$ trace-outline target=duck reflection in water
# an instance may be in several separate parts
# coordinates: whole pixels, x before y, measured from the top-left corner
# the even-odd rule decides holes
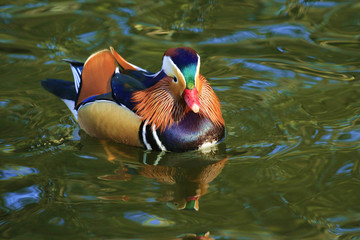
[[[199,211],[199,200],[207,191],[210,182],[214,180],[219,175],[227,161],[225,157],[220,154],[212,152],[211,153],[195,152],[179,154],[175,153],[161,152],[136,151],[134,155],[128,152],[125,154],[114,148],[107,146],[105,149],[110,160],[122,159],[120,163],[122,166],[115,171],[117,175],[106,175],[98,178],[105,180],[131,180],[131,175],[138,174],[148,178],[155,179],[158,183],[168,184],[173,186],[171,190],[166,192],[162,197],[157,198],[158,201],[167,203],[170,208],[178,210],[186,209]],[[137,156],[136,152],[141,155],[137,158],[132,156]]]
[[[165,193],[167,195],[157,200],[166,201],[168,206],[174,209],[181,210],[181,209],[194,210],[199,210],[199,199],[207,192],[208,184],[218,176],[223,168],[228,158],[225,158],[220,161],[214,162],[215,161],[196,160],[181,163],[181,162],[174,166],[170,166],[165,164],[171,164],[171,162],[161,163],[165,165],[143,165],[139,170],[140,174],[146,177],[152,178],[162,183],[173,185],[173,191]]]
[[[207,233],[190,234],[192,233],[188,234],[184,234],[180,236],[178,236],[180,237],[172,240],[215,240],[214,238],[210,237],[210,232],[205,232]]]

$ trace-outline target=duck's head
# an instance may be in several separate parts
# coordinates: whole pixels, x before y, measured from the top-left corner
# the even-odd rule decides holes
[[[199,73],[200,67],[200,56],[193,49],[186,47],[168,49],[163,56],[162,68],[158,74],[154,75],[154,85],[144,90],[133,92],[132,100],[135,104],[134,109],[139,116],[145,121],[162,131],[169,127],[175,122],[179,121],[184,118],[186,114],[190,111],[198,114],[202,117],[208,119],[216,125],[220,127],[224,125],[224,121],[221,114],[220,103],[215,93],[204,77]]]
[[[178,100],[182,98],[184,99],[187,105],[193,112],[198,113],[200,109],[199,99],[198,97],[200,60],[200,56],[193,49],[186,47],[182,47],[178,48],[172,48],[167,50],[164,54],[163,58],[162,69],[166,75],[172,78],[172,81],[169,87],[169,89],[172,94],[174,98]]]

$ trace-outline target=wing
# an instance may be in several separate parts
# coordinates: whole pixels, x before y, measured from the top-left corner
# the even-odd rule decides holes
[[[76,103],[76,108],[84,101],[88,98],[91,97],[104,94],[111,92],[111,79],[115,71],[116,67],[115,60],[112,54],[109,50],[102,50],[91,55],[84,64],[81,76],[80,85],[78,89],[78,97]],[[76,84],[76,77],[75,82]]]
[[[130,76],[119,73],[115,73],[111,81],[112,95],[114,99],[117,103],[125,106],[129,109],[131,110],[135,107],[132,101],[132,96],[133,92],[145,89],[146,88],[142,82]]]
[[[93,54],[83,63],[71,60],[63,60],[69,63],[74,77],[75,99],[75,108],[77,109],[87,103],[96,101],[97,100],[106,100],[113,101],[126,107],[131,110],[133,109],[134,105],[131,100],[133,92],[148,88],[154,85],[166,75],[163,71],[153,73],[139,67],[128,62],[123,58],[110,46],[110,50],[103,50]],[[118,65],[120,66],[121,70],[120,71]]]
[[[164,77],[166,76],[164,72],[162,70],[156,73],[151,72],[128,62],[122,57],[111,47],[110,48],[111,52],[122,69],[121,72],[123,74],[131,77],[141,82],[145,88],[148,88],[154,85],[160,80]]]

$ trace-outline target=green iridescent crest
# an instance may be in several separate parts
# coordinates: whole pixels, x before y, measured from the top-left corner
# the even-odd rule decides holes
[[[195,87],[195,82],[196,66],[195,64],[191,64],[181,69],[181,71],[185,79],[186,83],[186,88],[191,90],[192,89]]]

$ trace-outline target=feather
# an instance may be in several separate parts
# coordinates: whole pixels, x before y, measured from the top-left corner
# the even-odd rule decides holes
[[[44,88],[58,97],[65,103],[70,110],[74,116],[77,121],[77,112],[75,109],[76,91],[75,87],[74,82],[67,81],[56,79],[47,79],[42,81],[41,80],[41,84]]]
[[[81,86],[79,92],[78,99],[76,103],[77,107],[86,99],[92,96],[99,95],[107,93],[111,91],[111,78],[115,71],[116,67],[115,63],[115,59],[109,50],[102,50],[91,55],[87,60],[84,65],[82,73]]]
[[[221,111],[220,102],[218,98],[210,85],[206,79],[203,75],[199,74],[199,88],[200,93],[199,96],[200,110],[199,114],[200,114],[210,119],[216,126],[220,127],[225,125],[224,119],[223,119]]]
[[[67,59],[62,60],[70,64],[71,70],[73,74],[75,87],[76,93],[78,93],[81,85],[81,78],[83,67],[84,64],[73,60]]]
[[[168,77],[165,77],[152,87],[141,91],[134,92],[132,99],[135,103],[134,109],[137,114],[149,122],[149,124],[153,125],[162,132],[173,124],[183,119],[186,113],[190,111],[183,98],[176,100],[169,91],[169,85],[172,78]],[[224,126],[224,121],[222,117],[219,100],[211,87],[205,78],[200,74],[198,87],[199,89],[200,115],[209,119],[217,126]]]
[[[139,67],[135,65],[128,62],[115,51],[113,47],[110,47],[111,52],[120,66],[125,70],[132,70],[148,72],[146,70]]]
[[[135,92],[132,99],[136,104],[134,108],[137,114],[146,120],[148,120],[149,124],[154,125],[162,131],[164,131],[167,126],[171,126],[174,122],[179,121],[183,118],[184,114],[188,111],[185,101],[176,101],[173,97],[169,91],[169,85],[173,78],[165,77],[153,86],[147,89],[140,91]]]

